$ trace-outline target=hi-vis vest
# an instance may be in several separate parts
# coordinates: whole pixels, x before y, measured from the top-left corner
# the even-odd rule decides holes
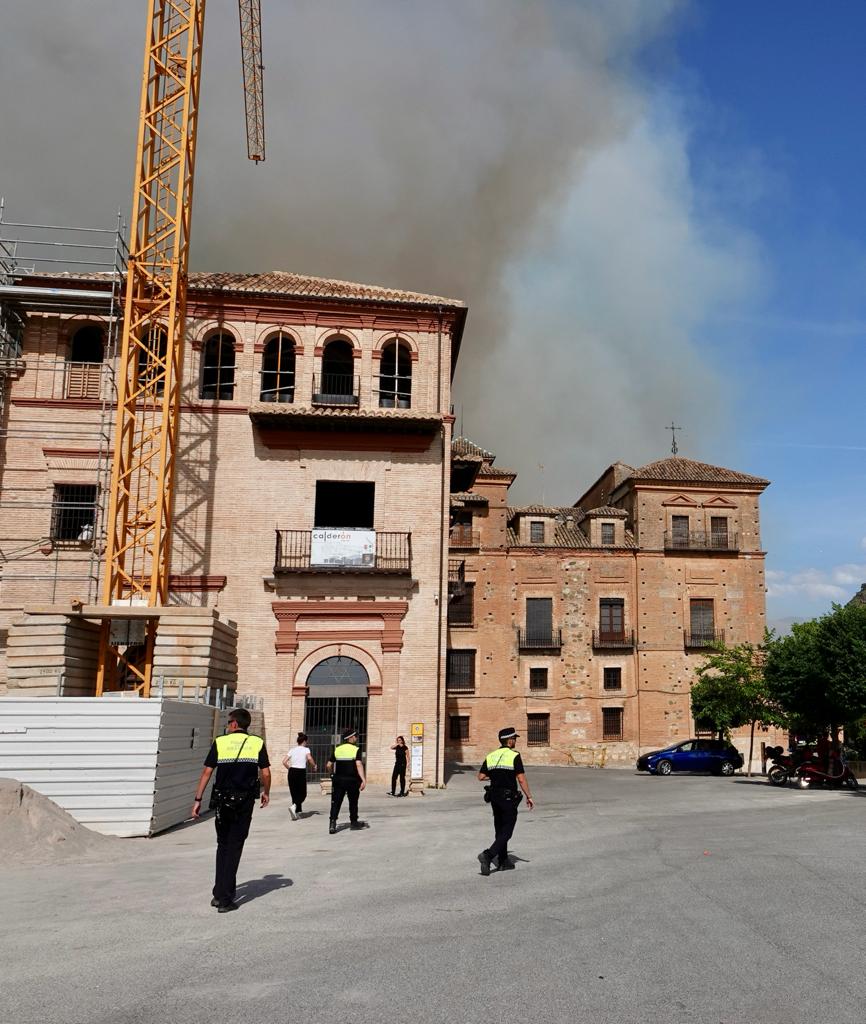
[[[501,747],[487,755],[486,760],[487,769],[493,769],[514,770],[515,764],[518,754],[517,750],[507,747]]]
[[[359,747],[351,743],[343,743],[335,747],[334,757],[336,761],[356,761]]]
[[[236,763],[241,764],[250,762],[257,765],[260,753],[264,745],[264,740],[260,737],[241,732],[234,732],[216,737],[216,744],[218,764]]]

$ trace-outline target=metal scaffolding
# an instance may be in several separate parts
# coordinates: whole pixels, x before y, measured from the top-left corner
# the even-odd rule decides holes
[[[116,368],[128,250],[120,213],[113,228],[77,227],[6,220],[5,201],[0,197],[0,453],[0,467],[5,468],[9,442],[54,442],[57,446],[74,448],[86,442],[96,451],[95,498],[92,528],[77,542],[79,549],[88,551],[84,569],[80,558],[65,566],[69,545],[57,544],[52,566],[41,560],[39,572],[17,571],[6,575],[8,580],[81,581],[87,601],[94,601],[99,595],[106,538],[106,507],[109,496],[112,443],[117,399]],[[94,316],[104,330],[104,348],[101,361],[77,362],[58,353],[26,352],[23,343],[28,327],[72,317]],[[85,403],[92,414],[78,424],[59,417],[48,427],[10,421],[9,398],[76,401]],[[0,513],[45,508],[47,521],[57,519],[57,500],[28,494],[9,496],[5,480],[0,496]],[[0,563],[26,562],[52,540],[53,525],[46,536],[35,537],[0,553]],[[60,502],[69,516],[85,512],[82,502]]]

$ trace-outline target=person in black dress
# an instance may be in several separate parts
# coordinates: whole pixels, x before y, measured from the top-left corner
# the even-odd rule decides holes
[[[390,794],[392,797],[397,795],[395,791],[398,778],[400,782],[400,791],[399,796],[405,796],[405,783],[407,766],[408,750],[404,737],[402,735],[397,737],[394,745],[390,748],[395,751],[395,764],[392,773]]]

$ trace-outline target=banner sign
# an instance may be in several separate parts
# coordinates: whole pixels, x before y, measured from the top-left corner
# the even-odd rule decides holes
[[[375,563],[376,537],[375,530],[324,528],[312,530],[311,549],[311,566],[358,567],[374,568]]]

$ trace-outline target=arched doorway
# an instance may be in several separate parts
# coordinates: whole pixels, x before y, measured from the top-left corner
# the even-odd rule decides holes
[[[324,659],[314,667],[307,678],[308,694],[305,701],[304,731],[308,737],[308,743],[319,770],[311,777],[318,780],[325,775],[325,764],[334,745],[340,742],[340,732],[349,727],[357,729],[362,750],[366,739],[369,677],[364,666],[352,658],[339,655]]]

